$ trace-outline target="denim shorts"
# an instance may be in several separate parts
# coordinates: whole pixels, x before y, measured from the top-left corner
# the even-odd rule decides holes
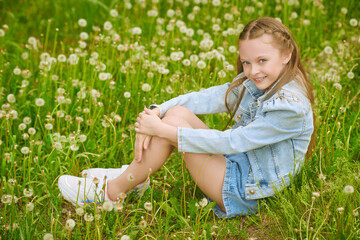
[[[223,185],[222,194],[224,204],[226,211],[225,213],[217,204],[214,208],[214,211],[217,216],[221,218],[229,218],[231,217],[248,215],[254,213],[258,211],[258,200],[246,200],[245,197],[245,190],[244,192],[245,185],[249,172],[250,168],[250,164],[246,153],[235,153],[237,154],[225,155],[224,156],[226,159],[226,165],[225,176]]]

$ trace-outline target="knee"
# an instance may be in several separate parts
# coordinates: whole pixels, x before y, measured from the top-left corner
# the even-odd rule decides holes
[[[172,117],[185,118],[183,117],[190,113],[191,113],[191,111],[185,107],[181,106],[175,106],[171,108],[165,113],[164,117]]]
[[[187,119],[186,117],[188,113],[191,113],[191,111],[184,107],[180,106],[176,106],[171,108],[166,112],[166,113],[162,119],[162,121],[173,126],[184,127],[191,127],[189,123],[188,124]]]

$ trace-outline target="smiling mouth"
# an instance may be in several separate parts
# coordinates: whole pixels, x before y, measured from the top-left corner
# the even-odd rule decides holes
[[[253,79],[257,82],[259,82],[263,80],[267,77],[265,75],[264,77],[256,78]]]

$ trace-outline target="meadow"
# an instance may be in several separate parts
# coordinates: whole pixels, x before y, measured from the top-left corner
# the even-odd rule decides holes
[[[265,1],[249,0],[61,0],[0,0],[0,194],[0,239],[284,239],[360,239],[360,198],[358,194],[360,179],[359,103],[360,1],[320,0],[269,0]],[[316,117],[316,147],[300,173],[293,177],[291,186],[271,197],[260,201],[261,206],[257,214],[229,219],[218,219],[212,210],[214,203],[208,203],[189,175],[179,154],[175,152],[160,171],[151,176],[149,189],[143,192],[139,198],[136,194],[128,194],[123,202],[114,206],[88,205],[82,208],[76,208],[62,198],[57,185],[58,176],[66,174],[79,176],[82,170],[92,167],[118,167],[131,162],[134,156],[135,124],[139,111],[153,103],[161,103],[175,96],[231,81],[236,75],[237,39],[245,24],[251,20],[263,16],[275,17],[291,29],[300,48],[303,62],[313,80],[316,101],[313,107]],[[229,113],[199,116],[211,128],[222,129],[228,120]]]

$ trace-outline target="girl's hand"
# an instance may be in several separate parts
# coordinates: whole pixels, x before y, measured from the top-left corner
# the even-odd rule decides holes
[[[146,108],[145,107],[144,112],[140,113],[136,123],[135,124],[135,132],[143,134],[153,136],[158,134],[159,129],[163,124],[160,118],[150,110]]]
[[[141,162],[142,159],[142,155],[144,149],[145,151],[148,147],[150,143],[152,136],[142,134],[138,133],[136,134],[135,149],[135,160],[139,162]]]

